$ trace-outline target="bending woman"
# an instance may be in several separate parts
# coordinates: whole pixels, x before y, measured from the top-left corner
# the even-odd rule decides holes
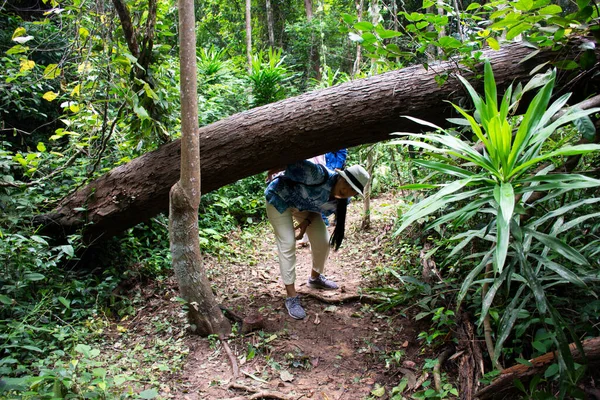
[[[369,178],[369,174],[362,166],[356,165],[344,170],[329,171],[326,167],[305,160],[287,166],[283,173],[271,180],[265,191],[267,216],[273,228],[277,243],[280,269],[287,296],[285,305],[290,316],[296,319],[304,319],[306,315],[295,289],[296,271],[295,273],[296,257],[295,240],[307,233],[311,245],[312,261],[312,271],[307,283],[309,287],[328,290],[334,290],[339,287],[336,283],[322,275],[330,246],[337,250],[341,245],[344,235],[347,199],[357,194],[362,196],[364,188]],[[321,217],[321,213],[328,215],[334,212],[337,214],[338,222],[330,240],[325,224]],[[272,177],[279,170],[270,170],[268,176]],[[294,218],[299,225],[294,227]],[[294,229],[299,229],[299,234],[295,234]]]

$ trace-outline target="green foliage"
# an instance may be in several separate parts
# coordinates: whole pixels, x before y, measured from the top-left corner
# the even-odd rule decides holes
[[[597,280],[596,266],[576,248],[582,246],[571,239],[583,222],[597,221],[598,213],[588,208],[599,200],[585,190],[600,186],[600,181],[581,174],[569,173],[551,173],[559,157],[600,151],[600,145],[566,145],[548,140],[559,127],[598,111],[569,109],[559,117],[553,117],[567,102],[569,95],[563,95],[550,105],[555,71],[536,78],[514,96],[510,87],[499,104],[491,66],[486,62],[485,75],[485,97],[480,97],[469,84],[461,78],[475,104],[475,117],[458,106],[454,106],[465,119],[461,124],[469,126],[485,149],[480,153],[454,132],[448,132],[423,121],[414,120],[442,132],[423,135],[407,135],[417,140],[401,140],[396,142],[424,149],[432,158],[415,161],[418,165],[457,179],[440,185],[410,185],[406,188],[440,188],[437,192],[409,208],[401,217],[398,234],[415,221],[443,210],[444,214],[427,225],[425,229],[451,229],[459,232],[449,239],[457,243],[449,254],[449,258],[459,255],[467,245],[472,244],[482,251],[472,255],[480,259],[462,283],[458,298],[459,303],[465,298],[469,290],[486,282],[490,283],[490,288],[481,304],[480,323],[490,310],[496,296],[503,292],[505,301],[498,324],[495,358],[499,357],[521,311],[534,301],[539,315],[551,321],[553,342],[560,355],[560,369],[563,382],[567,381],[567,372],[573,377],[575,367],[568,347],[569,341],[566,334],[570,327],[557,310],[551,295],[558,285],[576,287],[589,296],[594,291],[588,284]],[[524,91],[541,86],[523,116],[510,117]],[[487,264],[493,265],[493,280],[477,280]],[[544,192],[547,196],[530,205],[527,201],[533,192]],[[556,202],[557,196],[564,196],[578,190],[568,201]],[[466,228],[473,219],[479,226],[474,229]],[[577,335],[571,332],[572,340],[578,342]],[[536,213],[543,203],[544,212]]]
[[[284,83],[290,79],[291,75],[283,63],[285,57],[282,57],[282,51],[270,48],[266,54],[262,51],[253,57],[252,70],[249,76],[252,86],[252,98],[251,103],[254,107],[263,105],[284,99],[286,97]]]
[[[483,4],[472,2],[463,11],[454,7],[456,3],[427,0],[422,2],[421,12],[416,9],[399,11],[401,25],[398,30],[386,28],[383,22],[375,24],[368,21],[359,21],[355,15],[343,14],[344,26],[340,29],[349,35],[350,40],[362,46],[366,51],[366,55],[371,59],[396,65],[400,59],[403,64],[420,62],[427,66],[433,60],[457,57],[467,66],[473,66],[480,61],[481,51],[487,47],[498,50],[502,44],[519,38],[527,42],[535,49],[529,57],[534,57],[541,48],[550,47],[556,48],[564,45],[571,36],[598,36],[598,28],[594,22],[598,15],[598,10],[588,1],[577,2],[577,10],[563,10],[558,4],[551,4],[550,0],[537,1],[525,0],[514,1],[508,0],[500,0]],[[594,44],[590,43],[582,47],[584,54],[577,60],[561,60],[555,62],[556,67],[563,69],[588,68],[595,64]],[[440,75],[438,83],[442,84],[448,77]]]

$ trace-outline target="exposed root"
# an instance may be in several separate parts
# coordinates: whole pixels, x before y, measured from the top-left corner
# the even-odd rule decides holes
[[[260,399],[271,399],[288,400],[292,400],[292,398],[282,393],[273,391],[256,389],[251,387],[236,383],[232,383],[228,385],[228,389],[235,389],[242,390],[249,393],[254,393],[249,396],[241,396],[225,399],[223,400],[237,400]]]
[[[442,352],[438,358],[433,370],[433,375],[434,379],[435,389],[438,392],[440,392],[442,388],[441,379],[441,367],[450,355],[454,352],[453,346],[448,348]]]
[[[314,292],[299,292],[305,297],[310,297],[325,303],[330,304],[340,304],[348,302],[357,301],[362,303],[375,304],[379,304],[384,302],[384,300],[373,296],[367,295],[350,295],[342,297],[336,297],[334,298],[326,297]]]
[[[232,366],[233,378],[234,380],[238,378],[239,376],[239,368],[237,362],[237,361],[226,340],[222,334],[219,337],[219,338],[229,358],[230,362]]]

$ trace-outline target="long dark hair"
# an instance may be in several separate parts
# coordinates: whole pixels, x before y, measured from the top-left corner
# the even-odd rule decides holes
[[[332,235],[330,239],[330,246],[336,251],[338,250],[344,238],[345,226],[346,215],[347,211],[348,199],[345,198],[341,199],[337,199],[336,216],[336,225]]]

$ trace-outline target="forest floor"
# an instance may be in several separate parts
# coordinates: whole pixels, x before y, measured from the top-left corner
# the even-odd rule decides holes
[[[297,249],[297,287],[308,317],[303,320],[293,320],[284,307],[285,292],[280,277],[274,237],[268,224],[251,235],[239,230],[229,238],[229,243],[240,251],[236,261],[208,256],[204,260],[218,302],[240,316],[261,315],[265,326],[260,330],[248,333],[237,332],[228,342],[239,364],[240,376],[234,383],[231,364],[224,348],[216,338],[200,338],[189,333],[185,326],[185,315],[176,299],[177,287],[174,278],[139,286],[144,304],[130,321],[121,321],[120,328],[114,330],[115,348],[131,352],[150,346],[163,346],[161,360],[154,360],[156,369],[170,371],[153,384],[159,386],[159,398],[194,399],[280,398],[285,399],[390,399],[393,388],[405,377],[412,386],[423,383],[426,377],[420,369],[427,355],[417,337],[428,325],[413,319],[418,310],[380,312],[369,299],[368,290],[380,285],[385,263],[397,262],[384,247],[394,245],[392,236],[397,200],[390,194],[372,200],[371,226],[370,230],[361,230],[362,201],[353,201],[350,205],[345,240],[339,252],[331,252],[324,274],[340,284],[338,291],[320,291],[306,286],[311,267],[310,248]],[[178,359],[183,369],[174,372],[168,365]],[[411,262],[418,268],[418,257]]]

